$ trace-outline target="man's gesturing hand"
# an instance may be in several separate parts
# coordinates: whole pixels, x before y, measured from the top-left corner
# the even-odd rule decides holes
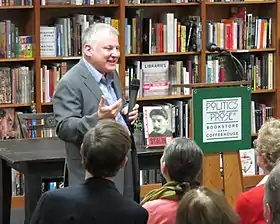
[[[99,101],[98,112],[98,118],[99,120],[106,119],[115,119],[115,118],[119,112],[122,107],[122,99],[120,99],[113,104],[109,106],[108,107],[105,103],[105,96],[102,96],[100,102]]]

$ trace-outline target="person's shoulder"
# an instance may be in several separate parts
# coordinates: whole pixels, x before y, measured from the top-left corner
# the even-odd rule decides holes
[[[61,78],[59,82],[60,83],[67,83],[75,81],[73,82],[75,82],[81,79],[80,74],[82,74],[84,72],[85,66],[82,65],[83,61],[81,59],[80,61],[68,70]]]
[[[252,188],[249,190],[242,193],[237,197],[236,204],[236,210],[242,212],[246,207],[247,211],[251,209],[255,211],[256,207],[262,206],[264,195],[264,185],[260,185]]]
[[[50,191],[45,192],[42,196],[49,200],[54,201],[70,200],[74,200],[78,195],[80,195],[82,185],[78,185],[76,186],[72,186],[63,188]]]
[[[125,199],[123,203],[124,203],[124,207],[127,211],[129,213],[133,213],[135,215],[144,216],[148,215],[148,214],[147,210],[140,205],[134,201],[127,199]]]
[[[176,210],[178,206],[178,201],[163,199],[157,199],[155,200],[149,201],[144,204],[143,203],[143,207],[149,211],[155,211],[159,209],[168,210],[175,208],[174,209]]]
[[[262,199],[264,195],[264,186],[263,184],[252,188],[249,190],[242,193],[238,196],[237,200],[241,200],[252,201],[250,202],[254,201],[258,201]]]

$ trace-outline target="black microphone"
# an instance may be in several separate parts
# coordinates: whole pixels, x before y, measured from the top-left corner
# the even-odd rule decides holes
[[[133,109],[134,105],[135,107],[138,92],[140,87],[140,80],[138,79],[133,79],[131,82],[130,86],[129,97],[128,113],[130,113]]]
[[[208,43],[206,48],[207,50],[207,51],[212,52],[219,51],[217,52],[227,51],[224,49],[220,48],[214,43],[210,43],[212,42]]]

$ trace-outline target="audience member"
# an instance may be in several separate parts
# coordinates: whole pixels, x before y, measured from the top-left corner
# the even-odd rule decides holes
[[[239,195],[237,199],[236,206],[236,210],[240,216],[241,220],[241,224],[264,224],[266,223],[264,219],[263,212],[264,185],[267,179],[270,172],[274,167],[278,158],[280,157],[280,120],[276,119],[271,119],[263,124],[258,133],[258,138],[254,142],[256,150],[257,156],[257,163],[259,167],[263,169],[266,175],[262,181],[255,187]]]
[[[187,192],[182,199],[180,203],[177,211],[176,224],[239,224],[239,218],[237,214],[233,210],[227,202],[225,198],[222,193],[210,189],[206,187],[200,187],[197,189],[193,189]]]
[[[161,171],[167,183],[160,188],[152,191],[147,194],[141,203],[149,212],[149,217],[148,224],[175,224],[176,216],[176,212],[179,201],[185,192],[197,184],[197,177],[201,170],[203,158],[203,153],[199,147],[191,140],[184,138],[174,138],[172,142],[165,147],[163,155],[160,162],[161,166]]]
[[[148,213],[145,209],[135,202],[125,198],[121,194],[117,189],[112,179],[116,175],[120,168],[124,167],[126,163],[131,144],[131,140],[127,129],[121,124],[113,120],[102,120],[93,128],[86,133],[81,148],[82,161],[86,170],[86,179],[84,183],[66,188],[47,192],[42,195],[35,210],[30,224],[49,224],[53,223],[62,224],[91,224],[95,223],[110,224],[143,224],[147,223],[148,217]]]
[[[276,224],[280,223],[280,163],[278,163],[269,175],[264,187],[264,217],[266,221],[267,224]]]

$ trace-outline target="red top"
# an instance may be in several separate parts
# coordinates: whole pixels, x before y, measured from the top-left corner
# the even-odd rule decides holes
[[[241,220],[240,224],[266,224],[263,214],[263,206],[264,190],[264,186],[263,184],[261,185],[253,188],[247,191],[240,194],[237,199],[236,204],[236,210],[239,215],[241,219]]]

